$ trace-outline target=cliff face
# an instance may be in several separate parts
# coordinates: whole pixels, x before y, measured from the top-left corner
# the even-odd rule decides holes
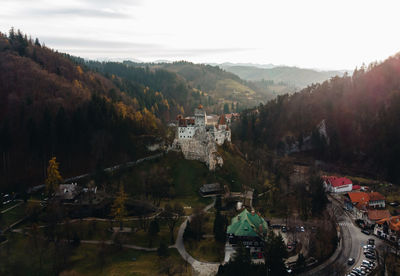
[[[192,139],[175,139],[174,144],[181,149],[183,154],[186,159],[193,160],[197,160],[203,162],[208,166],[209,170],[215,170],[217,166],[223,166],[223,159],[218,155],[216,144],[211,134],[207,132],[203,129],[198,129]]]

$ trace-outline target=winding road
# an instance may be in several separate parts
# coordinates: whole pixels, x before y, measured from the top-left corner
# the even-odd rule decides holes
[[[361,233],[360,229],[356,227],[348,213],[342,210],[343,205],[337,198],[330,197],[331,203],[339,226],[341,235],[340,244],[337,250],[328,260],[305,274],[308,275],[344,275],[351,267],[347,265],[347,261],[350,257],[355,259],[355,264],[353,267],[360,262],[362,255],[362,245],[365,244],[369,237],[362,233]]]
[[[214,275],[217,273],[220,263],[206,262],[202,262],[193,258],[186,250],[184,245],[183,238],[184,231],[186,227],[187,223],[190,218],[189,216],[181,225],[179,229],[175,245],[174,246],[178,251],[184,260],[188,262],[199,275]],[[204,208],[204,212],[205,212],[214,206],[215,202],[215,196],[214,199],[212,203]]]

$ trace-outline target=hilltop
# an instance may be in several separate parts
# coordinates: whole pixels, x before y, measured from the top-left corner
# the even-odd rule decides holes
[[[283,66],[261,68],[257,66],[247,66],[231,64],[226,65],[222,63],[221,67],[227,71],[233,73],[237,75],[241,78],[250,81],[259,81],[263,80],[268,81],[272,81],[275,83],[282,83],[300,88],[303,88],[314,83],[319,83],[329,79],[335,76],[342,76],[344,73],[344,71],[319,71],[311,69],[307,69],[295,67]]]

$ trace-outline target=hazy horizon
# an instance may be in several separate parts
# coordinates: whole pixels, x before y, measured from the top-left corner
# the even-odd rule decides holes
[[[240,1],[183,1],[179,0],[165,1],[118,0],[114,2],[89,0],[59,1],[40,0],[33,2],[25,0],[4,0],[0,14],[0,31],[7,32],[12,26],[33,37],[37,37],[49,47],[88,59],[112,60],[135,59],[147,62],[159,60],[177,61],[182,60],[198,63],[222,63],[227,62],[283,65],[314,69],[333,70],[352,70],[356,67],[376,61],[381,61],[400,51],[400,38],[396,33],[400,20],[397,14],[400,4],[395,1],[387,1],[379,4],[372,1],[346,1],[324,2],[315,0],[303,1],[254,1],[246,5]]]

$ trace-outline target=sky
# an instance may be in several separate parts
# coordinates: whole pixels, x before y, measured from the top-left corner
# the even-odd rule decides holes
[[[0,0],[0,32],[7,32],[12,27],[40,40],[47,46],[56,50],[89,59],[108,60],[140,60],[146,62],[160,60],[185,60],[197,63],[221,63],[225,62],[288,65],[309,68],[350,70],[375,61],[381,61],[400,51],[400,37],[399,33],[400,19],[400,1],[340,0],[265,0],[261,1],[251,0],[244,1],[228,0],[72,0],[65,1],[52,0]]]

